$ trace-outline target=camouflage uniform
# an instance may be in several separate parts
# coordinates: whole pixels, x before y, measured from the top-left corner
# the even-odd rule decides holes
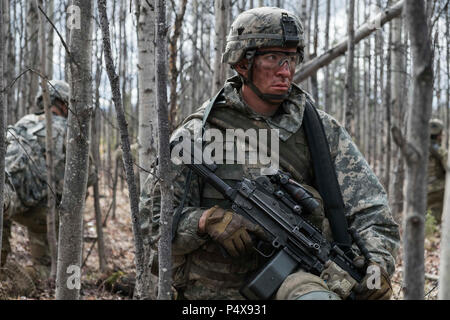
[[[1,258],[2,265],[4,265],[11,248],[9,240],[11,233],[11,225],[13,220],[27,227],[33,266],[33,276],[43,277],[48,276],[50,261],[49,248],[47,238],[46,210],[47,202],[46,143],[46,122],[45,115],[42,111],[34,114],[29,114],[20,119],[14,126],[8,126],[6,139],[7,147],[5,162],[6,175],[4,199],[4,223]],[[67,118],[53,114],[52,121],[54,152],[53,156],[55,179],[55,192],[57,200],[61,197],[63,188],[65,164]],[[58,98],[61,102],[68,103],[69,87],[67,83],[57,80],[50,80],[49,91],[51,105],[59,105],[55,102]],[[36,98],[36,105],[38,109],[42,109],[42,92],[39,92]]]
[[[255,254],[236,259],[224,258],[213,241],[197,234],[198,222],[202,213],[213,204],[218,204],[224,208],[229,208],[225,200],[211,187],[207,188],[200,179],[194,175],[191,186],[173,244],[174,286],[184,292],[184,297],[190,299],[242,299],[238,291],[246,275],[260,266],[259,256]],[[345,205],[345,211],[349,225],[355,227],[366,244],[375,261],[382,266],[392,275],[394,271],[395,257],[399,243],[398,227],[393,220],[388,206],[385,192],[374,174],[346,131],[334,118],[319,110],[325,129]],[[235,88],[236,82],[229,81],[225,86],[224,102],[219,109],[228,108],[251,121],[266,124],[271,128],[280,129],[280,139],[297,145],[298,150],[307,151],[307,145],[301,124],[303,116],[305,95],[297,86],[291,93],[289,99],[283,103],[282,107],[286,113],[265,119],[253,113],[245,104],[239,95],[239,85]],[[160,195],[150,175],[141,194],[140,213],[152,217],[152,237],[158,239],[159,225]],[[261,166],[236,165],[220,165],[216,173],[230,184],[244,177],[253,178],[259,175]],[[184,193],[187,168],[174,165],[174,183],[175,207],[179,205]],[[181,126],[193,133],[201,128],[204,106],[194,114],[188,117]],[[295,177],[302,183],[312,185],[312,164],[308,154],[306,158],[307,163],[306,168],[286,168],[281,162],[281,169],[292,173],[296,171],[309,172],[311,176]],[[314,218],[317,226],[325,225],[323,216]],[[177,138],[178,129],[172,136],[172,140]],[[209,122],[207,128],[214,127],[220,129]],[[155,192],[153,198],[150,197],[153,188]],[[292,136],[295,140],[289,141]]]
[[[259,268],[263,262],[260,256],[253,252],[238,258],[224,257],[217,244],[207,235],[197,234],[199,220],[204,211],[216,204],[225,209],[231,208],[229,202],[213,188],[193,173],[189,191],[186,195],[183,211],[172,245],[173,279],[180,298],[193,299],[242,299],[239,290],[248,275]],[[399,234],[397,225],[392,218],[388,205],[385,191],[346,131],[332,116],[318,110],[329,144],[332,158],[345,205],[345,212],[349,226],[355,227],[360,234],[374,260],[392,275],[394,271],[395,257],[399,244]],[[311,158],[302,123],[306,100],[309,96],[301,89],[294,84],[275,115],[268,117],[264,117],[252,111],[242,98],[241,89],[243,84],[241,78],[237,76],[230,79],[225,84],[223,94],[218,97],[206,124],[206,129],[217,129],[223,132],[229,128],[279,129],[280,142],[280,169],[291,173],[296,180],[309,188],[315,197],[321,200],[314,188],[314,176]],[[275,298],[280,299],[295,299],[319,291],[327,292],[329,299],[340,299],[321,278],[303,271],[299,270],[284,281]],[[145,183],[141,193],[140,214],[152,221],[151,242],[156,245],[159,235],[160,194],[157,182],[151,174]],[[260,175],[263,165],[259,162],[250,166],[248,160],[243,164],[235,163],[219,165],[215,173],[232,186],[244,177],[253,179]],[[181,125],[170,137],[173,142],[187,130],[194,137],[200,136],[204,112],[209,100],[193,114],[187,117]],[[185,194],[188,169],[184,166],[173,165],[174,210],[178,207]],[[322,211],[306,218],[318,227],[332,240],[327,220]],[[243,55],[236,54],[233,59],[237,62]],[[246,160],[250,157],[246,151]],[[239,46],[233,43],[229,46]]]
[[[7,151],[5,161],[7,173],[7,180],[5,186],[5,226],[3,242],[2,263],[6,261],[6,257],[10,249],[9,240],[11,221],[15,221],[27,227],[28,231],[33,262],[39,265],[49,265],[50,259],[48,252],[46,224],[46,203],[47,195],[45,145],[45,114],[29,114],[20,119],[14,126],[9,126],[7,134]],[[53,120],[54,164],[55,171],[56,193],[59,198],[62,194],[65,163],[65,143],[67,123],[67,119],[53,114]]]
[[[440,145],[440,141],[434,138],[442,133],[443,125],[439,119],[432,119],[430,122],[430,131],[431,137],[429,155],[428,169],[427,207],[430,212],[439,224],[442,216],[445,185],[445,179],[447,160],[447,151]]]

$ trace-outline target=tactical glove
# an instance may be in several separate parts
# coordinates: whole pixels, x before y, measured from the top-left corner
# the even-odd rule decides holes
[[[265,235],[263,230],[260,226],[253,223],[247,219],[229,210],[225,210],[215,205],[214,207],[204,212],[205,218],[205,231],[210,235],[212,239],[220,243],[231,256],[236,257],[250,251],[253,247],[253,242],[248,232],[251,232],[260,238],[264,239]]]
[[[356,286],[354,290],[356,294],[356,300],[389,300],[392,295],[392,287],[388,273],[379,265],[373,262],[370,262],[368,267],[366,276],[363,279],[361,283]]]

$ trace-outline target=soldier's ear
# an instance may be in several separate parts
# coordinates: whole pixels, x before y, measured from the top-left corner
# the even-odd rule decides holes
[[[247,78],[248,72],[249,72],[248,67],[248,61],[247,59],[243,59],[237,63],[234,67],[237,72],[246,78]]]

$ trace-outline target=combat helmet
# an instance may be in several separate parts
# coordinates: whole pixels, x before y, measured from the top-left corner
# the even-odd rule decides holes
[[[48,88],[50,99],[52,105],[57,98],[68,105],[69,103],[70,89],[68,83],[64,81],[60,80],[50,80],[48,84]],[[43,110],[44,107],[42,101],[42,88],[40,87],[38,92],[36,96],[36,105],[39,110]]]
[[[222,62],[227,63],[233,66],[244,58],[248,59],[249,63],[249,72],[248,79],[243,79],[258,96],[264,100],[275,100],[284,99],[289,93],[282,95],[271,95],[263,94],[252,84],[252,66],[256,50],[260,48],[275,47],[296,48],[300,55],[302,62],[303,58],[304,44],[303,27],[298,17],[292,13],[286,10],[274,7],[261,7],[248,10],[238,15],[232,25],[228,36],[225,50],[222,56]]]
[[[441,133],[443,129],[444,128],[443,123],[440,119],[434,118],[432,119],[431,119],[429,123],[430,127],[430,135],[435,136]]]

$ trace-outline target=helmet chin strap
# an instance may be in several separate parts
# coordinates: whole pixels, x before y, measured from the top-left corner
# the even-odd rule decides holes
[[[265,94],[260,91],[252,82],[244,78],[244,83],[262,100],[270,104],[272,104],[276,105],[288,97],[291,91],[291,86],[289,89],[286,94]]]
[[[244,84],[248,86],[260,99],[270,104],[277,105],[289,96],[292,87],[289,87],[288,91],[284,94],[265,94],[260,91],[254,84],[252,80],[253,78],[253,69],[254,55],[255,51],[250,51],[252,52],[248,52],[246,57],[249,62],[248,68],[249,72],[248,73],[248,77],[246,78],[241,75],[241,77],[243,80]]]

